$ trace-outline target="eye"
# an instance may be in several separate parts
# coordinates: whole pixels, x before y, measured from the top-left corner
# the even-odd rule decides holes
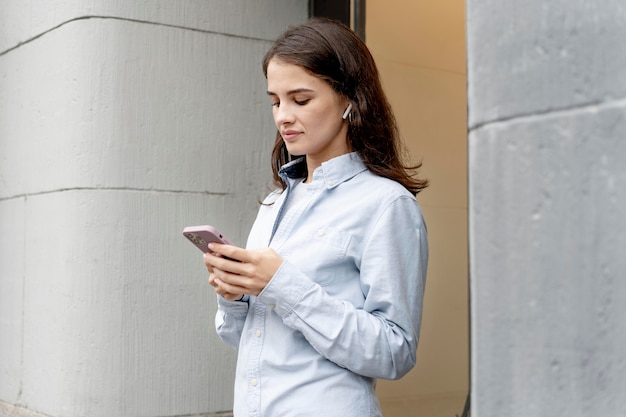
[[[272,101],[271,106],[274,107],[279,107],[280,103],[279,101]]]
[[[309,99],[303,99],[301,100],[294,100],[295,103],[301,106],[305,105],[311,100]]]

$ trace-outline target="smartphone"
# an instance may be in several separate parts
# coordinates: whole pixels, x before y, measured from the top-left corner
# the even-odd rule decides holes
[[[182,234],[193,244],[204,253],[209,252],[208,244],[212,242],[233,245],[233,243],[214,227],[209,225],[203,225],[199,226],[193,226],[185,227]]]

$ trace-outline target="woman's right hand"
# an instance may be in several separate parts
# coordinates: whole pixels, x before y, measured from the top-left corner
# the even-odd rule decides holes
[[[205,253],[204,258],[205,264],[212,277],[209,282],[215,288],[217,293],[229,300],[239,300],[246,294],[253,296],[258,296],[273,277],[283,262],[283,258],[273,249],[268,247],[248,250],[231,245],[211,243],[208,248],[213,252]]]

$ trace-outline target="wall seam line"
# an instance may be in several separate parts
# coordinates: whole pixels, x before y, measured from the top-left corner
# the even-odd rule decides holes
[[[229,192],[192,191],[184,190],[171,190],[165,189],[143,188],[115,187],[73,187],[71,188],[62,188],[38,192],[22,194],[4,197],[0,197],[0,202],[14,199],[25,198],[32,196],[37,196],[72,191],[126,191],[133,192],[156,193],[179,194],[183,194],[198,195],[223,197],[233,195]]]
[[[489,127],[510,123],[522,123],[534,120],[542,120],[576,114],[583,111],[592,110],[599,111],[626,106],[626,99],[619,99],[615,100],[598,100],[567,107],[548,109],[543,111],[514,115],[478,123],[468,127],[468,132],[471,132],[485,129]]]
[[[32,42],[68,24],[79,21],[92,19],[115,20],[131,22],[159,26],[185,30],[202,33],[209,34],[219,35],[227,37],[249,40],[266,42],[270,42],[270,40],[261,38],[214,31],[210,30],[196,28],[192,28],[179,25],[155,22],[137,19],[112,16],[90,15],[81,16],[70,19],[50,28],[3,51],[0,51],[0,57],[1,57],[22,46]]]

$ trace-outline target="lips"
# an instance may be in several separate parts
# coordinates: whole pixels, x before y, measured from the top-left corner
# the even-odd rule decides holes
[[[296,140],[302,133],[303,132],[292,130],[286,130],[282,132],[282,136],[283,138],[286,142],[290,142]]]

